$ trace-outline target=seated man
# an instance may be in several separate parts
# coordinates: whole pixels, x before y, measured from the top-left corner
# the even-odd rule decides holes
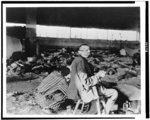
[[[50,113],[49,109],[56,111],[58,108],[60,104],[66,98],[67,94],[68,85],[65,78],[70,72],[69,68],[65,67],[60,67],[59,69],[55,70],[49,74],[46,78],[44,78],[40,85],[37,87],[36,92],[35,99],[36,97],[36,102],[42,107],[45,112],[47,108],[47,112],[49,111]]]
[[[68,90],[68,99],[71,99],[76,101],[81,97],[81,99],[85,100],[85,102],[89,102],[96,98],[97,96],[94,95],[90,89],[90,86],[94,85],[98,83],[100,77],[104,77],[106,72],[102,71],[94,75],[92,67],[88,62],[87,59],[90,54],[90,47],[88,45],[84,44],[80,46],[78,52],[79,56],[75,58],[73,62],[72,61],[71,70],[71,79]],[[102,94],[103,94],[108,98],[106,104],[105,109],[106,107],[105,113],[108,114],[110,113],[111,108],[114,104],[116,99],[117,99],[118,93],[115,89],[108,89],[104,87],[100,87],[98,90],[98,91],[100,90]],[[80,96],[78,96],[78,92],[79,94]],[[87,92],[87,96],[86,94]]]

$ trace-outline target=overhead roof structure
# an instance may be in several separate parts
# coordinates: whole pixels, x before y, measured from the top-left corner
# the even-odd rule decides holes
[[[66,7],[60,8],[62,7],[48,8],[45,7],[41,8],[33,8],[36,9],[36,23],[42,25],[49,25],[60,26],[79,27],[85,27],[90,28],[92,27],[97,28],[112,29],[131,30],[139,30],[140,26],[140,7],[68,7],[70,8]],[[26,23],[26,13],[27,9],[33,9],[31,8],[24,8],[20,7],[22,8],[7,8],[6,13],[6,20],[7,22],[18,23]]]

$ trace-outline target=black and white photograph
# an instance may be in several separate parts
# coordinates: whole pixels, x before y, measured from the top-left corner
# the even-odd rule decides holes
[[[134,119],[137,118],[145,118],[146,114],[146,106],[145,85],[146,81],[145,74],[145,45],[145,2],[140,1],[132,3],[120,3],[116,4],[104,3],[62,3],[26,3],[3,3],[3,33],[2,43],[3,47],[3,68],[2,91],[3,95],[2,112],[4,118],[67,118],[82,118],[121,117]]]

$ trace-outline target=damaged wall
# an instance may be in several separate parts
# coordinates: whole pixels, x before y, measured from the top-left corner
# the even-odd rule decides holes
[[[7,59],[11,57],[12,53],[16,51],[22,51],[22,46],[20,40],[17,38],[10,36],[7,35],[7,41],[6,45],[7,43],[6,47]]]
[[[139,48],[140,44],[140,42],[138,41],[124,41],[112,40],[114,41],[106,40],[100,40],[88,39],[90,40],[84,39],[75,39],[59,38],[43,38],[39,37],[36,39],[38,39],[40,47],[39,46],[40,50],[44,48],[42,47],[50,47],[48,48],[58,47],[63,48],[61,47],[71,48],[75,48],[82,44],[87,43],[85,44],[89,44],[92,49],[104,49],[119,48],[119,50],[121,46],[125,46],[130,48],[135,49]]]
[[[139,48],[140,40],[140,38],[138,30],[121,30],[109,29],[91,28],[70,27],[62,26],[54,26],[46,25],[48,26],[40,25],[36,25],[36,36],[39,42],[40,49],[41,48],[49,47],[51,48],[56,47],[60,47],[60,48],[64,47],[69,48],[75,48],[82,44],[89,44],[91,48],[96,49],[111,49],[115,48],[119,49],[123,47],[124,46],[134,46],[131,48]]]

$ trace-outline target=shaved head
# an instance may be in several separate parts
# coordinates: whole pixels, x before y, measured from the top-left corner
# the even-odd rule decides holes
[[[79,50],[81,50],[85,47],[89,47],[89,45],[85,44],[81,44],[78,49]]]

